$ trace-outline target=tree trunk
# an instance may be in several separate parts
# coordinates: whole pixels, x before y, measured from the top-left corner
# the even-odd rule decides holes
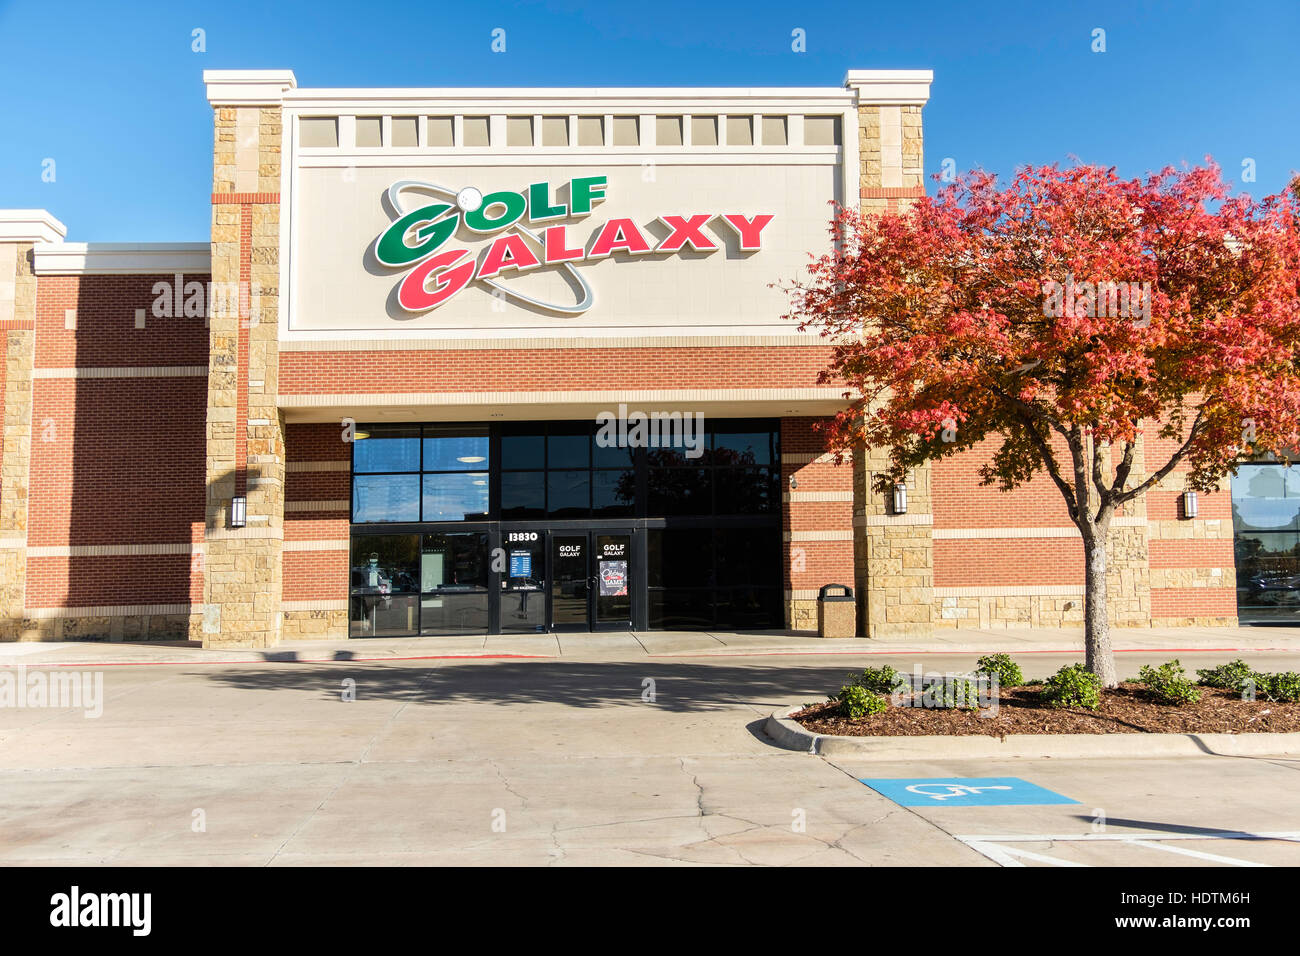
[[[1114,688],[1118,683],[1109,632],[1107,591],[1106,528],[1083,528],[1085,555],[1085,630],[1086,668],[1099,677],[1104,688]]]

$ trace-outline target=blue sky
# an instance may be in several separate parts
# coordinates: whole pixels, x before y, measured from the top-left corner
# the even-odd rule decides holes
[[[951,157],[959,170],[980,167],[1006,175],[1025,163],[1069,162],[1070,157],[1117,166],[1125,176],[1214,155],[1239,190],[1259,195],[1281,189],[1300,162],[1300,0],[1237,0],[1233,2],[942,2],[764,3],[491,3],[219,2],[59,3],[0,0],[0,208],[44,207],[66,222],[70,241],[203,241],[208,233],[212,124],[200,76],[204,68],[290,68],[301,86],[839,85],[847,68],[931,68],[936,77],[924,115],[927,175]],[[507,30],[504,54],[490,51],[491,30]],[[191,30],[206,31],[206,53],[191,51]],[[807,52],[791,51],[793,29],[806,30]],[[1095,28],[1105,29],[1106,52],[1091,51]],[[1245,159],[1254,159],[1256,182],[1240,181]],[[46,159],[54,159],[55,182],[41,181]]]

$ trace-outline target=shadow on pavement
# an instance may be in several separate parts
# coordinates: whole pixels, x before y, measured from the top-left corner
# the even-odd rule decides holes
[[[330,663],[291,668],[250,666],[227,670],[193,672],[192,676],[240,690],[294,692],[338,699],[345,679],[355,680],[357,700],[386,700],[441,704],[471,703],[511,705],[537,703],[589,709],[614,704],[645,705],[653,691],[653,705],[671,712],[705,711],[735,706],[739,702],[770,709],[795,702],[823,700],[844,683],[847,667],[841,665],[796,668],[758,665],[661,663],[650,660],[634,662],[502,661],[453,666],[368,665],[353,672]]]

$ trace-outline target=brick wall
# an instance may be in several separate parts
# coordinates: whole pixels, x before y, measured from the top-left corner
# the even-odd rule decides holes
[[[825,451],[824,437],[814,427],[827,419],[802,417],[781,419],[783,548],[787,627],[797,630],[815,630],[817,626],[816,591],[825,584],[854,585],[853,512],[853,474],[851,460],[837,465]],[[792,477],[798,487],[790,487]]]
[[[446,350],[396,351],[283,351],[280,355],[280,391],[286,395],[394,393],[684,388],[742,388],[811,387],[829,359],[830,347],[814,346],[732,346],[714,347]],[[761,380],[755,381],[755,369],[763,369]]]
[[[33,371],[26,607],[44,621],[51,610],[65,608],[129,608],[140,618],[139,606],[172,606],[166,617],[176,625],[163,630],[143,626],[153,637],[185,637],[186,629],[175,606],[199,605],[203,596],[201,551],[204,506],[203,429],[206,387],[207,331],[203,318],[159,318],[154,315],[155,282],[173,282],[172,276],[41,276],[38,281]],[[183,281],[207,284],[208,276],[189,275]],[[136,319],[139,309],[146,310],[142,329]]]

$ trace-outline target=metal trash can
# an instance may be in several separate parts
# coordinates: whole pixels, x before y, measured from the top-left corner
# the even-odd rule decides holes
[[[817,610],[818,628],[818,636],[822,638],[852,638],[856,636],[856,604],[852,588],[844,585],[829,584],[821,587],[819,591]]]

